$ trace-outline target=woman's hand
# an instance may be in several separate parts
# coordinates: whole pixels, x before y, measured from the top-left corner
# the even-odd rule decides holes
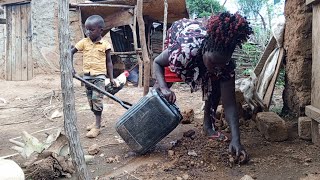
[[[176,98],[175,93],[168,88],[167,87],[165,88],[160,88],[161,92],[168,101],[168,102],[173,104],[174,102],[175,104]]]
[[[229,145],[229,154],[230,152],[233,157],[235,154],[235,162],[238,162],[240,164],[244,164],[248,162],[249,161],[249,157],[247,153],[243,147],[240,143],[239,141],[231,141]]]

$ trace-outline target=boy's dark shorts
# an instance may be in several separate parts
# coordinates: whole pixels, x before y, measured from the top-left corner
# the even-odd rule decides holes
[[[85,84],[86,90],[86,92],[89,104],[91,109],[94,113],[98,112],[102,112],[103,110],[103,94],[96,91],[92,89],[93,88]],[[100,78],[95,78],[97,79],[88,79],[89,82],[104,90],[105,88],[105,80]]]

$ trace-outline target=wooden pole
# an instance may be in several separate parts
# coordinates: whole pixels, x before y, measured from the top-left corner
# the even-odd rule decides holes
[[[133,55],[137,54],[137,55],[141,54],[141,51],[139,50],[135,50],[137,51],[133,51],[121,52],[111,52],[111,55]]]
[[[59,37],[60,59],[61,83],[63,101],[64,123],[65,132],[67,137],[69,141],[69,145],[72,161],[76,171],[77,179],[84,180],[88,180],[90,179],[88,171],[85,163],[84,154],[80,141],[80,137],[77,128],[76,123],[77,121],[75,109],[75,103],[73,83],[72,72],[72,64],[70,50],[70,44],[69,21],[69,0],[58,0],[59,10],[58,14],[59,20]]]
[[[167,0],[164,0],[164,14],[163,29],[163,49],[164,51],[164,46],[167,30],[167,20],[168,8],[168,4]]]
[[[139,27],[139,31],[140,41],[142,51],[144,66],[144,78],[143,82],[144,86],[144,90],[143,95],[145,95],[149,92],[150,74],[150,61],[147,48],[145,34],[145,26],[143,18],[143,0],[137,0],[137,18]]]
[[[131,30],[132,29],[134,45],[134,48],[136,52],[136,57],[139,64],[139,77],[138,86],[141,87],[142,87],[143,67],[143,63],[140,56],[140,52],[138,50],[138,44],[136,28],[137,20],[137,6],[135,6],[134,11],[133,21],[133,25],[130,25]]]
[[[129,8],[134,8],[134,6],[127,5],[111,4],[98,4],[94,3],[80,4],[71,3],[73,4],[70,4],[70,7],[106,7],[121,8],[126,8],[131,9]]]

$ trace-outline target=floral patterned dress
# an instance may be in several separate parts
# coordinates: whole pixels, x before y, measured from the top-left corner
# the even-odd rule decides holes
[[[204,100],[206,100],[211,93],[213,89],[212,88],[214,81],[219,80],[228,80],[235,75],[234,68],[235,70],[235,65],[234,61],[230,61],[223,67],[217,67],[213,70],[214,74],[208,75],[202,59],[202,43],[207,34],[207,30],[201,21],[193,20],[188,19],[184,18],[173,23],[167,32],[166,47],[169,51],[169,67],[170,71],[176,73],[178,77],[182,79],[185,82],[190,85],[192,92],[197,90],[202,87]]]

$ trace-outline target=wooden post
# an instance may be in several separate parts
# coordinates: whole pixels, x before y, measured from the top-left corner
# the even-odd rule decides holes
[[[134,45],[134,49],[136,52],[136,57],[139,64],[139,78],[138,87],[142,87],[143,67],[143,61],[141,60],[140,53],[138,51],[137,33],[136,31],[137,17],[137,6],[135,6],[134,11],[133,21],[133,25],[130,25],[131,30],[132,29]]]
[[[152,20],[148,20],[147,29],[148,33],[147,34],[147,41],[148,53],[150,60],[150,77],[153,77],[153,66],[152,68],[153,60],[153,54],[152,45],[151,38],[151,34],[153,23],[153,21]]]
[[[150,75],[150,60],[148,54],[148,50],[146,45],[145,30],[145,26],[143,18],[143,0],[137,0],[137,18],[139,27],[139,31],[140,41],[142,51],[144,66],[144,78],[143,82],[144,86],[144,93],[142,94],[146,95],[149,91]]]
[[[72,160],[74,166],[76,171],[77,179],[84,180],[88,180],[90,179],[85,162],[83,150],[81,146],[80,139],[76,124],[77,120],[76,118],[74,93],[72,73],[72,64],[70,50],[70,44],[69,21],[69,0],[58,0],[59,10],[58,14],[59,20],[59,37],[60,59],[61,81],[62,94],[63,100],[64,124],[65,131],[67,137],[69,141],[70,152]]]
[[[168,8],[168,4],[167,0],[164,0],[164,14],[163,29],[163,49],[164,51],[164,46],[167,30],[167,20]]]

